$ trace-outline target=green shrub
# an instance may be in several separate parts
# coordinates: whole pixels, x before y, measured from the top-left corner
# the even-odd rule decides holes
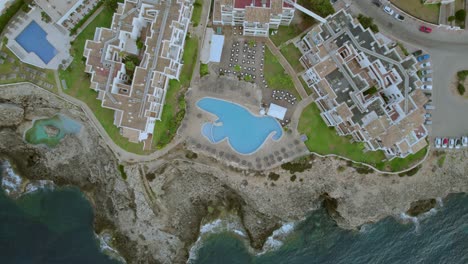
[[[312,164],[310,162],[310,158],[306,157],[304,158],[302,158],[295,161],[282,164],[281,167],[282,169],[287,170],[292,174],[296,172],[304,172],[304,171],[309,169],[312,168]]]
[[[457,89],[460,95],[464,95],[465,91],[465,88],[463,84],[459,83],[458,82]]]
[[[201,63],[200,66],[200,76],[202,77],[209,74],[209,69],[207,64],[205,64]]]
[[[277,181],[279,179],[280,175],[272,172],[270,173],[269,173],[268,177],[270,180]]]
[[[468,70],[462,70],[464,71],[459,71],[457,72],[457,76],[459,80],[459,82],[464,82],[466,78],[468,75]]]
[[[421,167],[421,165],[418,166],[408,171],[401,173],[397,174],[401,177],[406,176],[412,176],[416,174],[419,170]]]
[[[375,33],[379,32],[378,26],[373,23],[373,18],[365,16],[361,14],[359,14],[357,18],[360,23],[365,29],[369,28]]]
[[[124,166],[121,164],[119,164],[118,167],[118,169],[121,175],[122,179],[126,180],[127,178],[127,174],[125,173]]]
[[[455,12],[455,18],[457,22],[461,22],[460,23],[465,21],[466,17],[466,11],[463,9],[461,9]]]

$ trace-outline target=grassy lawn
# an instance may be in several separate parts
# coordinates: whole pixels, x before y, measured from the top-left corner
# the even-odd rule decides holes
[[[85,64],[83,56],[84,45],[87,39],[93,39],[96,27],[110,27],[112,19],[113,11],[105,8],[100,15],[99,15],[80,33],[72,44],[72,48],[71,52],[74,59],[68,69],[60,71],[60,79],[66,80],[67,88],[64,92],[86,103],[92,111],[113,141],[122,148],[130,152],[141,154],[148,153],[143,151],[143,143],[132,143],[130,142],[120,134],[120,129],[113,124],[115,111],[101,107],[101,101],[96,99],[97,94],[94,90],[90,89],[90,76],[84,72]]]
[[[286,90],[294,94],[297,98],[301,98],[297,92],[295,88],[292,80],[290,76],[286,73],[284,69],[277,59],[271,52],[268,48],[265,49],[264,64],[264,76],[269,88],[274,89]]]
[[[276,35],[270,35],[270,38],[276,46],[280,46],[283,43],[287,41],[304,33],[305,30],[312,26],[315,22],[315,20],[309,16],[304,14],[301,12],[296,12],[296,16],[299,16],[288,26],[280,26]],[[327,16],[334,13],[334,9],[329,0],[300,0],[297,2],[306,8],[315,12],[323,17]]]
[[[194,2],[194,6],[192,16],[192,22],[194,27],[198,26],[200,22],[201,18],[202,8],[202,0],[197,0]]]
[[[440,7],[436,4],[428,5],[424,5],[421,0],[390,0],[393,4],[402,10],[415,17],[428,22],[438,24],[439,15],[439,11]]]
[[[187,38],[184,51],[183,58],[184,64],[180,76],[180,82],[176,80],[171,80],[169,86],[166,97],[161,120],[156,122],[153,137],[153,146],[159,149],[163,148],[166,145],[173,139],[184,116],[185,112],[185,105],[184,94],[190,83],[196,61],[198,49],[198,39],[194,37],[192,38]]]
[[[276,46],[280,46],[283,43],[287,41],[305,33],[304,31],[308,28],[308,26],[301,24],[300,25],[291,23],[291,25],[289,26],[280,26],[275,35],[271,34],[272,30],[270,30],[270,38]],[[310,26],[314,23],[310,23],[309,27]]]
[[[42,87],[45,89],[55,93],[57,93],[57,89],[53,71],[36,67],[22,62],[7,48],[3,47],[1,50],[7,54],[8,54],[8,58],[13,58],[14,62],[10,62],[6,59],[4,59],[4,63],[0,65],[0,75],[7,75],[16,73],[17,77],[10,79],[0,80],[0,84],[6,84],[22,82],[30,82]],[[32,75],[25,70],[26,68],[33,69],[39,72],[47,74],[45,77],[36,76]],[[41,82],[45,82],[54,86],[50,89],[45,87]],[[24,74],[26,78],[21,78],[20,74]],[[14,68],[18,69],[15,73]]]
[[[289,44],[281,48],[281,52],[285,57],[293,68],[298,73],[304,70],[304,68],[300,62],[299,60],[302,55],[298,48],[292,43]]]
[[[389,162],[383,162],[385,156],[382,151],[370,152],[363,152],[364,148],[363,143],[350,143],[350,138],[346,137],[338,136],[334,128],[331,128],[327,126],[320,116],[320,111],[314,103],[305,108],[300,118],[298,129],[299,133],[307,135],[308,139],[305,143],[310,151],[324,155],[329,154],[334,154],[349,158],[357,162],[363,162],[372,165],[381,170],[394,171],[399,171],[409,167],[424,156],[427,149],[422,150],[419,152],[404,159],[396,158]]]

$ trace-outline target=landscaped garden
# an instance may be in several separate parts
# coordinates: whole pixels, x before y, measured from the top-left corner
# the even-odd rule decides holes
[[[289,25],[291,26],[280,26],[278,30],[272,30],[276,32],[273,36],[270,33],[270,38],[276,46],[279,46],[285,42],[298,36],[305,33],[306,29],[312,26],[316,21],[311,17],[301,12],[296,12],[298,18]],[[308,9],[324,17],[334,13],[334,9],[329,0],[299,0],[298,3]]]
[[[0,56],[0,60],[4,61],[0,65],[0,84],[6,84],[22,82],[30,82],[35,84],[52,92],[56,93],[57,89],[53,70],[44,69],[27,64],[24,63],[19,60],[14,53],[12,53],[8,48],[4,47],[0,50],[7,56]]]
[[[304,68],[300,62],[299,60],[302,55],[298,48],[292,43],[288,44],[289,45],[284,46],[280,49],[282,53],[289,63],[294,69],[297,73],[298,73],[304,70]]]
[[[153,135],[153,146],[159,149],[170,143],[175,136],[178,128],[185,114],[185,100],[184,96],[187,88],[189,87],[196,61],[198,50],[198,39],[194,37],[192,38],[187,38],[185,44],[183,58],[184,64],[181,71],[179,81],[175,80],[171,80],[169,86],[162,114],[161,120],[156,123]]]
[[[424,5],[422,0],[391,0],[391,3],[400,9],[409,14],[415,17],[420,19],[434,24],[438,24],[439,19],[439,15],[440,5],[436,4]]]
[[[301,98],[296,90],[293,82],[290,76],[286,73],[284,69],[277,59],[268,48],[265,49],[264,64],[264,76],[269,88],[272,89],[286,90],[293,94],[298,98]]]
[[[404,159],[396,158],[390,161],[384,161],[385,157],[384,153],[381,151],[372,151],[364,152],[364,147],[363,143],[350,143],[350,137],[339,136],[333,127],[328,127],[322,119],[318,107],[313,103],[304,109],[299,121],[298,130],[300,134],[305,134],[308,139],[305,143],[309,150],[322,155],[333,154],[348,158],[354,161],[366,163],[384,171],[400,171],[406,169],[420,160],[425,156],[427,149],[423,149],[414,155],[411,155]]]
[[[193,5],[194,6],[192,14],[192,22],[194,27],[198,26],[200,22],[201,18],[202,8],[202,0],[195,0],[195,1]]]

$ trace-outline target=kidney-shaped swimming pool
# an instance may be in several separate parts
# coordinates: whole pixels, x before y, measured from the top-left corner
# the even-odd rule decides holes
[[[273,140],[279,140],[283,132],[281,127],[277,120],[268,116],[256,116],[251,113],[245,108],[237,104],[228,101],[212,98],[203,98],[197,102],[197,107],[218,117],[214,122],[203,123],[201,131],[202,133],[210,142],[215,144],[227,139],[231,147],[240,154],[248,155],[253,153],[259,149],[272,133]]]

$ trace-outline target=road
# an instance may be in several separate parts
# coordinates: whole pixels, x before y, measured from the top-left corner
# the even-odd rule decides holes
[[[451,89],[451,84],[454,80],[456,72],[460,70],[468,69],[468,31],[462,30],[456,31],[443,28],[437,28],[430,26],[434,30],[430,34],[419,32],[419,26],[423,23],[407,16],[404,22],[400,22],[383,12],[383,9],[378,8],[369,1],[353,1],[350,10],[353,13],[362,13],[373,18],[382,33],[392,37],[400,41],[422,49],[431,55],[432,59],[432,64],[434,72],[433,77],[433,103],[436,109],[432,111],[432,137],[443,136],[454,137],[468,134],[468,100],[464,99]]]

